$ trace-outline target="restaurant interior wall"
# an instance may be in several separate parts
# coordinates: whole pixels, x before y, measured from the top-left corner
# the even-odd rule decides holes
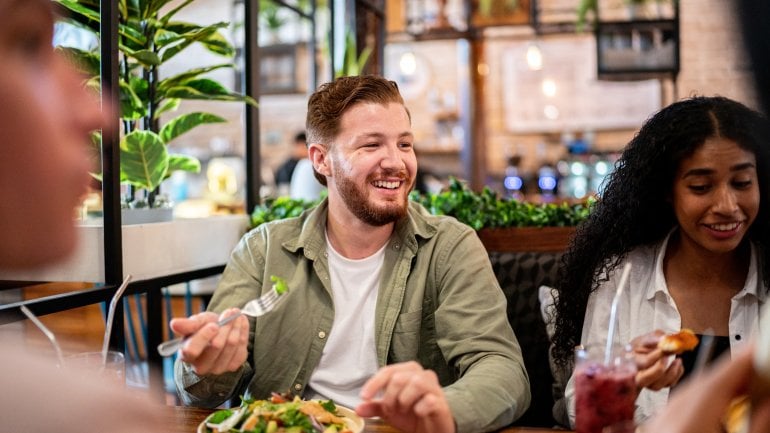
[[[741,47],[740,34],[733,19],[731,3],[720,0],[680,0],[681,30],[681,69],[675,84],[663,79],[661,85],[661,100],[663,104],[694,94],[721,94],[756,107],[756,99],[751,86],[750,71]],[[395,73],[393,52],[402,52],[410,47],[419,60],[418,66],[427,68],[422,88],[408,94],[407,102],[412,112],[421,160],[427,168],[441,175],[450,174],[461,175],[460,156],[452,136],[452,110],[437,110],[435,100],[448,100],[450,106],[458,85],[458,63],[454,41],[415,42],[396,40],[386,44],[386,76]],[[511,132],[505,125],[505,115],[502,97],[506,88],[501,66],[505,45],[512,38],[491,36],[485,40],[485,57],[489,63],[488,69],[484,124],[486,138],[485,177],[492,183],[498,182],[505,172],[508,157],[512,154],[520,155],[522,170],[532,171],[545,161],[556,162],[566,154],[564,135],[585,132],[580,130],[550,131],[524,134]],[[263,171],[264,181],[270,181],[270,173],[288,156],[292,134],[304,127],[307,92],[262,96],[260,111]],[[243,141],[242,106],[221,103],[214,111],[228,119],[228,124],[205,126],[191,132],[184,143],[177,144],[206,159],[206,155],[229,154],[242,155]],[[635,128],[590,130],[594,151],[618,151],[634,134]],[[232,20],[234,13],[231,3],[212,0],[198,0],[185,10],[191,20],[216,15],[217,19]],[[569,3],[565,0],[542,0],[542,8],[562,8]],[[388,0],[388,14],[395,14],[405,0]],[[233,80],[232,71],[222,70],[216,78],[228,84]],[[320,67],[320,82],[328,81],[327,67]],[[592,35],[567,34],[559,36],[579,38]],[[196,110],[195,104],[190,104],[182,110]],[[209,55],[202,50],[194,57]],[[534,41],[534,35],[530,33],[525,39]],[[521,40],[523,36],[515,36],[513,40]],[[555,59],[543,59],[546,64]]]

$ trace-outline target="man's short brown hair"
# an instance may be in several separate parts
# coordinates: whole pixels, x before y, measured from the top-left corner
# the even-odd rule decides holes
[[[403,106],[404,102],[396,83],[376,75],[342,77],[321,85],[309,98],[306,121],[307,143],[321,143],[328,147],[340,131],[340,121],[343,114],[355,104],[364,102],[381,104],[398,103]],[[326,185],[326,178],[315,171],[314,176],[324,185]],[[409,111],[404,107],[410,119]]]

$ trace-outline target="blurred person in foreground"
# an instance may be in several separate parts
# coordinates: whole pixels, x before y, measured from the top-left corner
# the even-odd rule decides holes
[[[87,152],[90,132],[105,124],[97,100],[85,91],[81,79],[52,48],[53,17],[51,2],[47,0],[0,0],[0,95],[0,222],[0,269],[32,269],[64,258],[73,251],[77,239],[72,216],[89,180]],[[7,342],[0,341],[0,416],[3,432],[79,432],[88,431],[137,433],[152,431],[158,420],[158,408],[138,396],[103,385],[98,377],[89,378],[55,366],[55,359],[39,357]]]
[[[245,235],[233,253],[206,313],[171,321],[174,332],[190,336],[176,363],[176,383],[184,403],[213,407],[239,394],[261,399],[288,390],[305,398],[331,399],[365,417],[378,416],[402,431],[424,433],[480,432],[496,430],[516,420],[529,406],[529,384],[518,343],[505,315],[506,300],[496,280],[483,246],[473,230],[449,217],[432,216],[418,204],[408,201],[417,168],[410,115],[394,82],[372,75],[341,78],[321,86],[309,99],[306,129],[310,155],[318,180],[328,187],[328,198],[299,217],[263,224]],[[257,319],[242,317],[220,328],[216,319],[233,314],[244,304],[271,289],[272,274],[288,281],[286,298],[271,313]]]
[[[692,97],[668,105],[649,119],[626,147],[588,219],[578,227],[559,273],[554,342],[556,362],[564,367],[571,364],[575,345],[605,347],[611,307],[624,263],[632,263],[630,276],[621,296],[617,316],[616,343],[632,345],[637,368],[636,419],[645,420],[666,406],[672,387],[694,368],[694,351],[673,360],[657,346],[661,336],[687,328],[700,335],[714,334],[716,354],[733,352],[749,341],[759,328],[760,310],[767,297],[770,283],[770,263],[765,253],[770,245],[770,129],[764,116],[739,103],[723,97]],[[574,372],[564,391],[570,423],[574,425]]]
[[[686,381],[661,412],[642,428],[644,432],[697,433],[723,431],[723,417],[732,405],[734,399],[748,393],[752,395],[750,408],[745,418],[748,422],[748,433],[770,432],[770,316],[770,305],[765,305],[761,315],[762,325],[756,342],[729,358],[725,356],[717,366],[703,374]],[[752,62],[756,91],[766,113],[770,108],[770,28],[767,24],[770,17],[770,3],[765,0],[740,0],[738,4],[739,20],[748,54]]]

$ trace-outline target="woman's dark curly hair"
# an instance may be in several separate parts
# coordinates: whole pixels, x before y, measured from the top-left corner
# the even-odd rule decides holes
[[[719,137],[731,140],[755,155],[760,195],[760,206],[758,215],[747,235],[761,249],[761,269],[765,284],[769,286],[770,270],[765,250],[770,242],[770,197],[770,131],[763,116],[739,103],[723,97],[694,97],[674,103],[658,112],[646,122],[624,150],[588,219],[579,225],[568,250],[563,256],[556,285],[557,292],[553,356],[559,366],[571,366],[574,348],[580,341],[587,303],[590,293],[598,288],[633,248],[661,241],[677,223],[673,209],[668,201],[673,185],[675,173],[681,161],[690,156],[710,137]]]

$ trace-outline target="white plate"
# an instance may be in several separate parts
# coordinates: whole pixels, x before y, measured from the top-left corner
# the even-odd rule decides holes
[[[360,433],[364,430],[365,423],[364,419],[359,416],[352,410],[343,406],[337,405],[337,415],[344,419],[347,427],[352,433]],[[197,433],[213,433],[213,431],[206,426],[206,423],[213,413],[205,418],[198,426]]]

